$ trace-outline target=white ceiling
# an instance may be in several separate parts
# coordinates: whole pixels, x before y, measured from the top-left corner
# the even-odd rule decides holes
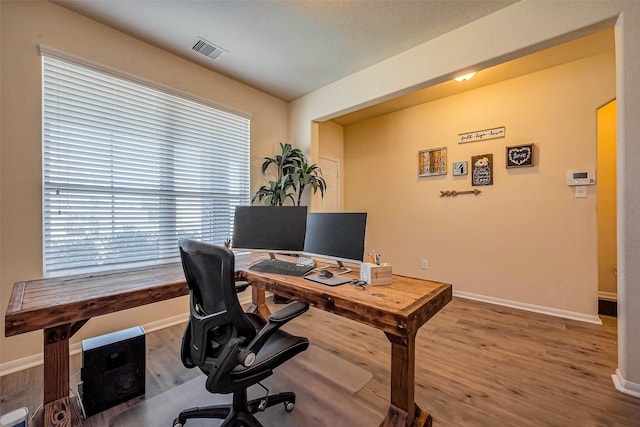
[[[430,40],[514,3],[510,0],[368,0],[349,1],[317,0],[269,0],[52,0],[53,2],[237,80],[287,101],[295,99],[362,69]],[[226,50],[228,54],[214,62],[190,49],[199,37]]]

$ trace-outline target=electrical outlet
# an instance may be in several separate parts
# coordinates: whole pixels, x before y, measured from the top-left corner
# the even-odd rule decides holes
[[[428,260],[424,259],[422,259],[421,264],[421,268],[424,269],[428,269],[429,267]]]

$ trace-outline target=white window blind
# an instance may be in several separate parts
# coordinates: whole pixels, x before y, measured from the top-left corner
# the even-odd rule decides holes
[[[175,261],[178,257],[178,237],[192,237],[220,244],[230,237],[235,206],[249,204],[249,152],[250,120],[244,117],[105,73],[43,55],[43,96],[44,268],[46,275],[53,276]]]

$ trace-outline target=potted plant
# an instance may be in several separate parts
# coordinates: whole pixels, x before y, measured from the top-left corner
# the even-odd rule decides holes
[[[266,174],[269,169],[275,169],[275,180],[268,180],[266,185],[261,186],[251,197],[252,205],[257,200],[267,205],[276,206],[284,205],[288,199],[294,205],[299,206],[305,189],[311,188],[314,194],[319,190],[322,198],[326,189],[326,182],[322,176],[322,170],[315,164],[309,164],[306,158],[300,149],[294,148],[288,143],[280,143],[281,152],[273,157],[265,157],[262,166],[262,173]]]

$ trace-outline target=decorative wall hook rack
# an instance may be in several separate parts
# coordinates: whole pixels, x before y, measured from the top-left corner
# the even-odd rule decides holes
[[[440,197],[456,197],[457,195],[466,194],[472,194],[476,196],[481,193],[481,191],[477,189],[472,189],[474,190],[462,191],[454,191],[456,190],[448,191],[440,191]]]

